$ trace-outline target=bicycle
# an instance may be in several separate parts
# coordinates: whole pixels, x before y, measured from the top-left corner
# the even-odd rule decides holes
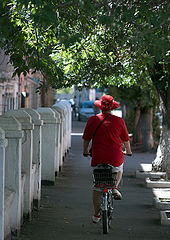
[[[113,172],[113,166],[109,164],[99,163],[93,170],[93,176],[94,188],[96,188],[100,191],[102,192],[101,203],[100,210],[100,214],[102,218],[103,232],[105,234],[107,234],[109,231],[110,226],[111,228],[111,224],[113,212],[113,190],[115,187],[117,172]],[[127,156],[132,156],[132,153],[129,154],[125,152],[122,153]],[[90,156],[90,154],[82,154],[86,157]]]
[[[103,234],[107,234],[109,231],[110,226],[111,228],[111,224],[113,212],[113,190],[115,186],[116,181],[116,177],[117,173],[115,173],[112,171],[113,167],[111,165],[107,164],[98,164],[96,168],[93,170],[94,186],[94,187],[99,189],[102,193],[101,201],[101,205],[100,209],[102,221],[103,229]]]

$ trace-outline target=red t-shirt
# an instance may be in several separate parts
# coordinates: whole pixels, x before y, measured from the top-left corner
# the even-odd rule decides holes
[[[122,146],[121,141],[125,142],[129,140],[128,132],[125,123],[123,119],[114,115],[109,115],[106,119],[100,126],[98,129],[94,138],[92,152],[92,158],[91,167],[95,166],[99,163],[105,163],[110,164],[115,167],[119,166],[123,163],[124,159],[124,155],[122,151]],[[84,140],[90,141],[92,138],[95,131],[95,130],[100,123],[108,113],[100,113],[100,114],[90,117],[87,122],[84,132],[83,137]]]

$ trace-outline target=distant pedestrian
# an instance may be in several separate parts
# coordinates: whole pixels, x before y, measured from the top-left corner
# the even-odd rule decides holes
[[[74,103],[73,108],[73,112],[75,119],[77,117],[78,107],[78,101],[76,96],[74,96]]]
[[[94,114],[96,115],[100,113],[101,112],[99,107],[94,104],[93,111],[94,109]],[[99,100],[99,98],[96,98],[96,100]]]

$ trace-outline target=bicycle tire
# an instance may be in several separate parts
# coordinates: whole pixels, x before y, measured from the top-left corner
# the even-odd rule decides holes
[[[103,210],[102,212],[102,216],[103,230],[103,234],[107,234],[109,230],[109,223],[108,214],[108,210]]]
[[[112,197],[111,201],[108,211],[108,223],[110,229],[111,227],[111,226],[113,215],[113,199]]]

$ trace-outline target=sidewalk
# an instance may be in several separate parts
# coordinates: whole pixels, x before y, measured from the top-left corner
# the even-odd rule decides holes
[[[102,235],[102,226],[100,224],[92,224],[91,217],[93,213],[91,195],[92,176],[90,170],[90,158],[84,158],[82,155],[82,136],[78,133],[82,133],[85,123],[79,122],[73,122],[73,127],[72,146],[64,165],[63,170],[60,175],[56,180],[55,186],[45,186],[42,190],[42,194],[41,207],[39,211],[34,211],[32,221],[24,223],[19,240],[104,240],[102,239],[111,240],[166,240],[170,239],[170,226],[162,226],[160,223],[159,211],[153,207],[152,202],[153,197],[151,189],[147,189],[144,185],[143,180],[134,178],[135,169],[139,169],[140,162],[151,163],[155,156],[153,153],[136,153],[131,157],[126,157],[122,189],[123,199],[120,201],[115,201],[115,206],[114,217],[110,231],[108,235]]]

